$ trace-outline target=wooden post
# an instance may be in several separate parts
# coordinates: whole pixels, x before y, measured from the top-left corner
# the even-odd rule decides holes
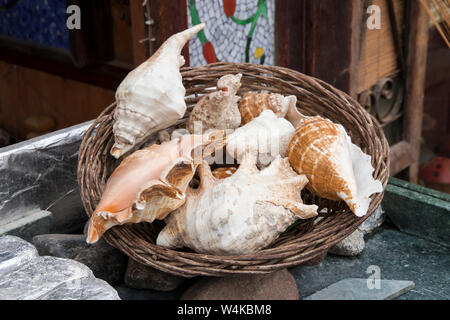
[[[152,46],[155,51],[172,35],[184,30],[188,27],[187,8],[187,0],[148,0],[150,4],[150,13],[153,20],[152,29],[152,36],[154,39]],[[185,59],[185,66],[189,66],[189,46],[187,43],[181,52]],[[153,52],[149,53],[153,55]]]
[[[149,56],[148,51],[148,41],[142,41],[147,38],[145,22],[145,18],[144,14],[145,10],[141,0],[131,0],[129,6],[130,4],[131,26],[132,37],[133,51],[133,57],[134,67],[136,67],[146,60]]]
[[[417,183],[418,179],[421,131],[422,127],[423,103],[426,65],[428,38],[428,17],[424,8],[420,5],[419,1],[411,1],[409,11],[409,25],[406,70],[406,85],[404,105],[405,114],[404,125],[404,140],[408,142],[410,146],[410,163],[408,171],[408,178],[410,182]]]

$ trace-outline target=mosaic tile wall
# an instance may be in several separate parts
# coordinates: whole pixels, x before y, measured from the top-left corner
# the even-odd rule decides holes
[[[65,49],[69,49],[69,33],[66,27],[66,1],[60,0],[20,0],[16,1],[10,0],[0,0],[0,34],[14,38],[48,46]],[[9,4],[13,5],[10,9],[4,7]]]
[[[190,52],[190,63],[192,67],[218,61],[231,62],[245,62],[274,65],[274,0],[187,0],[189,26],[203,22],[207,25],[204,30],[198,33],[197,37],[192,39],[189,44]]]

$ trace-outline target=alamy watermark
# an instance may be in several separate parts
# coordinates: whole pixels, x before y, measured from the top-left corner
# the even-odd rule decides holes
[[[67,18],[66,23],[66,27],[70,30],[77,29],[81,29],[81,10],[79,6],[75,5],[71,5],[67,7],[66,12],[69,16]]]
[[[370,15],[367,19],[366,24],[368,29],[370,30],[377,29],[381,29],[381,10],[379,6],[377,5],[371,5],[367,8],[366,13]]]
[[[367,287],[369,290],[376,289],[381,289],[381,270],[379,266],[375,265],[371,265],[367,268],[366,273],[371,275],[367,278]]]

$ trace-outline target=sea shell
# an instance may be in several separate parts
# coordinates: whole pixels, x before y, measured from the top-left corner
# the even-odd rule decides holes
[[[257,117],[245,125],[237,129],[228,136],[226,150],[228,154],[239,161],[250,145],[258,149],[258,165],[268,165],[273,159],[279,155],[285,158],[287,146],[293,135],[295,130],[290,122],[283,118],[279,118],[274,114],[272,110],[265,110]]]
[[[110,153],[117,159],[155,132],[173,125],[178,119],[182,118],[187,108],[184,100],[185,90],[179,68],[185,63],[181,51],[186,42],[204,27],[203,23],[181,32],[176,34],[167,39],[152,57],[129,73],[118,87],[116,93],[116,101],[117,105],[114,114],[114,121],[113,130],[115,138],[115,142]]]
[[[201,134],[205,132],[209,129],[234,129],[240,126],[241,122],[241,117],[238,106],[239,97],[236,94],[241,85],[240,82],[242,74],[230,75],[221,76],[217,83],[217,90],[202,97],[197,103],[190,114],[186,127],[190,133]]]
[[[90,219],[87,239],[87,243],[94,243],[102,236],[105,231],[114,226],[128,223],[151,222],[157,219],[163,219],[171,212],[183,204],[185,200],[185,191],[203,156],[210,154],[217,148],[223,148],[223,131],[218,131],[205,135],[188,135],[160,144],[155,144],[145,149],[137,151],[126,157],[114,171],[108,180],[100,201]]]
[[[260,115],[259,114],[265,110],[272,110],[277,117],[284,117],[292,103],[296,103],[296,96],[289,96],[285,97],[281,94],[260,92],[261,93],[253,92],[247,92],[239,102],[239,108],[241,115],[242,120],[240,125],[244,125]]]
[[[235,167],[220,167],[213,170],[212,173],[213,176],[218,179],[223,179],[232,176],[237,170],[237,168]]]
[[[216,179],[212,174],[208,165],[205,161],[199,166],[199,173],[201,181],[199,189],[187,189],[187,200],[185,204],[174,212],[166,220],[166,226],[157,237],[157,244],[169,248],[180,248],[186,246],[200,253],[232,255],[240,255],[253,253],[269,245],[296,220],[311,218],[317,215],[317,205],[304,205],[299,193],[307,182],[307,178],[303,175],[296,174],[290,166],[287,158],[277,157],[270,166],[260,171],[256,167],[256,150],[250,150],[246,154],[242,163],[235,174],[225,179]]]
[[[350,138],[342,125],[336,124],[329,120],[319,116],[307,117],[296,111],[291,110],[289,117],[298,126],[289,144],[287,152],[291,166],[297,173],[306,175],[309,181],[307,188],[313,193],[330,200],[344,200],[355,215],[359,217],[363,216],[367,213],[370,202],[370,196],[374,193],[378,193],[383,191],[381,182],[373,178],[372,174],[374,170],[371,163],[371,157],[363,152],[359,147],[352,143]]]

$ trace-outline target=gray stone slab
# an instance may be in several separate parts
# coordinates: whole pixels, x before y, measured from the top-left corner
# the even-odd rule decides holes
[[[450,247],[450,195],[445,194],[431,189],[416,185],[397,179],[391,177],[387,186],[382,205],[390,219],[401,231],[435,241]]]
[[[371,276],[370,268],[375,266],[379,267],[381,279],[400,279],[414,281],[415,288],[395,299],[402,300],[450,300],[450,276],[449,272],[450,260],[450,249],[431,241],[400,232],[385,222],[380,228],[365,236],[366,243],[364,251],[358,257],[344,257],[329,255],[319,264],[315,266],[300,266],[288,269],[294,276],[298,285],[300,298],[302,299],[336,282],[346,278],[367,278]]]
[[[5,235],[14,235],[29,241],[36,235],[48,233],[52,229],[53,218],[51,212],[34,208],[23,208],[8,216],[0,220],[0,236]]]
[[[95,278],[91,270],[84,265],[76,261],[68,259],[46,256],[40,257],[33,246],[22,239],[14,236],[2,236],[0,240],[0,300],[5,300],[70,299],[103,299],[101,300],[119,299],[117,292],[104,281]]]
[[[351,278],[347,279],[344,279],[329,286],[304,299],[307,300],[389,300],[397,297],[412,289],[414,286],[414,282],[410,281],[390,280],[379,280],[379,284],[374,285],[371,279],[366,279]]]

